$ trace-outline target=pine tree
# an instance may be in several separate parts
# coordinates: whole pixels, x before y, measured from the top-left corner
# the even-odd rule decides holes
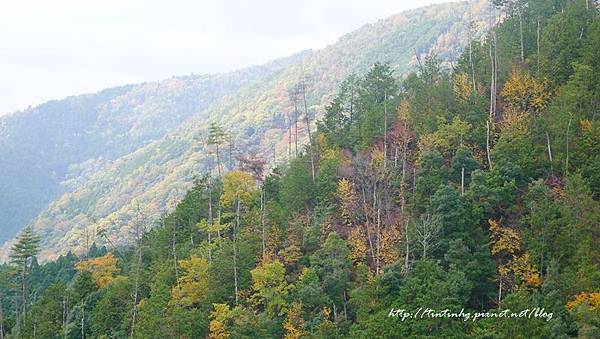
[[[29,276],[31,264],[36,255],[40,252],[39,244],[41,240],[40,236],[36,234],[31,226],[25,228],[18,238],[17,243],[12,246],[11,250],[10,259],[11,263],[15,265],[19,268],[22,282],[23,314],[25,318],[27,318],[29,302]]]
[[[222,174],[221,171],[220,145],[224,143],[226,139],[226,134],[224,130],[220,124],[212,123],[209,128],[209,133],[207,141],[207,145],[211,146],[215,146],[215,149],[217,161],[217,171],[220,179]]]

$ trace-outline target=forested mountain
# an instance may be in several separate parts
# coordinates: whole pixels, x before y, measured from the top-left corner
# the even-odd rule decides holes
[[[262,81],[273,73],[297,61],[303,54],[294,56],[261,66],[221,75],[177,77],[160,82],[126,86],[105,90],[96,94],[83,95],[50,102],[0,118],[0,198],[0,243],[14,236],[24,224],[29,222],[43,210],[50,202],[66,192],[80,187],[91,175],[109,166],[115,160],[165,136],[191,117],[205,119],[209,111],[217,101],[240,90],[244,84]]]
[[[158,183],[162,190],[184,189],[171,175],[194,171],[184,158],[205,166],[171,211],[156,220],[144,200],[133,201],[129,225],[132,241],[122,246],[99,228],[78,256],[70,252],[40,266],[36,258],[40,252],[40,228],[25,228],[11,249],[11,262],[0,267],[0,333],[11,338],[381,338],[600,338],[600,123],[598,116],[600,85],[600,17],[597,8],[587,1],[518,0],[493,2],[503,18],[483,38],[469,41],[452,69],[444,68],[440,57],[432,52],[418,61],[416,69],[398,80],[394,63],[376,62],[341,80],[333,95],[321,99],[325,109],[296,153],[294,124],[273,138],[263,123],[274,117],[233,98],[216,106],[215,115],[228,113],[227,105],[241,106],[234,122],[200,129],[193,123],[119,161],[111,170],[114,187],[131,171],[149,172],[163,160],[164,177]],[[317,106],[316,91],[308,91],[307,80],[293,92],[301,124]],[[248,140],[230,168],[225,131],[245,134]],[[277,76],[243,90],[253,94],[261,85],[265,92],[260,103],[284,102],[284,98],[270,100],[282,78]],[[291,74],[295,76],[321,74],[309,88],[326,88],[330,74],[309,72],[313,52]],[[204,140],[195,147],[215,149],[212,157],[201,157],[186,147],[201,130]],[[270,169],[264,151],[271,141],[279,143],[279,158]],[[153,157],[155,166],[133,167]],[[244,123],[254,117],[261,125]],[[91,178],[101,183],[104,173]],[[149,189],[149,198],[160,190]],[[70,205],[59,201],[54,208]]]
[[[181,77],[154,83],[124,87],[88,96],[76,97],[48,104],[2,119],[2,134],[6,144],[0,165],[13,173],[3,177],[4,193],[1,226],[12,234],[34,215],[33,227],[42,237],[42,258],[53,258],[70,250],[83,253],[90,239],[124,244],[132,240],[132,221],[139,208],[155,219],[171,209],[191,186],[193,178],[214,167],[214,146],[206,148],[209,123],[219,123],[229,136],[223,142],[223,167],[236,168],[236,154],[258,154],[271,163],[288,161],[286,129],[291,125],[298,126],[297,140],[300,146],[307,141],[306,117],[314,130],[315,118],[320,117],[339,83],[351,73],[362,74],[375,62],[388,62],[397,79],[416,67],[420,60],[434,51],[445,68],[449,68],[469,40],[482,36],[492,22],[490,8],[485,0],[468,3],[451,3],[412,10],[363,27],[342,37],[334,44],[321,50],[309,51],[262,66],[223,75]],[[300,84],[306,94],[307,116],[303,113],[304,102],[294,102],[291,93]],[[24,168],[34,168],[21,177],[14,174]],[[2,252],[7,255],[10,244],[6,244]]]

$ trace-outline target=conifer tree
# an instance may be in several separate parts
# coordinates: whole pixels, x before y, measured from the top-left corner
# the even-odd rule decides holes
[[[12,246],[10,257],[11,263],[17,266],[20,272],[22,284],[22,303],[23,301],[22,309],[24,317],[27,317],[29,302],[29,276],[31,264],[38,253],[40,249],[39,244],[41,240],[40,236],[36,234],[31,226],[27,226],[23,231],[17,240],[17,243]]]

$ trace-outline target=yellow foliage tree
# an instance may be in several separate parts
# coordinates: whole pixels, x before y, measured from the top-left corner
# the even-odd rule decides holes
[[[500,226],[496,220],[488,220],[491,240],[491,251],[492,255],[497,255],[503,253],[513,255],[520,249],[521,245],[521,239],[518,233],[513,229]]]
[[[218,321],[212,320],[209,324],[209,334],[208,338],[211,339],[226,339],[230,338],[230,336],[227,332],[223,323]]]
[[[438,128],[435,132],[424,135],[419,141],[418,146],[421,151],[430,150],[437,150],[443,154],[448,154],[450,151],[463,144],[464,137],[471,128],[471,125],[467,122],[463,121],[458,117],[454,117],[451,123],[446,122],[443,118],[438,119]]]
[[[463,72],[459,72],[454,74],[453,79],[453,91],[456,97],[464,101],[468,100],[473,93],[473,87],[471,79],[470,80],[469,75]]]
[[[246,172],[238,171],[231,171],[223,176],[223,192],[221,196],[221,203],[225,206],[231,206],[239,201],[242,202],[247,202],[251,197],[253,192],[256,191],[256,184],[252,175]]]
[[[527,137],[530,133],[529,127],[528,114],[515,108],[508,108],[505,112],[503,119],[500,126],[502,132],[501,137],[507,139],[510,143],[510,140],[518,138],[522,138]]]
[[[170,303],[186,306],[190,306],[199,303],[206,294],[208,287],[209,278],[208,273],[208,263],[206,259],[193,255],[187,260],[179,260],[179,264],[182,269],[179,286],[174,286],[171,292],[172,297]]]
[[[392,226],[382,230],[381,239],[381,260],[383,265],[391,264],[396,261],[400,258],[399,248],[399,244],[402,237],[399,227]]]
[[[402,100],[399,105],[397,111],[398,120],[404,122],[408,122],[408,120],[410,116],[410,104],[408,100]]]
[[[537,287],[541,285],[541,279],[537,270],[533,264],[531,264],[529,253],[522,250],[522,241],[521,237],[516,230],[506,227],[502,227],[496,220],[488,219],[490,234],[490,247],[492,255],[494,255],[499,263],[498,267],[498,271],[500,275],[500,294],[505,286],[508,290],[516,286],[521,287],[528,286],[533,287]]]
[[[354,216],[357,205],[357,199],[353,184],[347,179],[341,179],[338,183],[337,191],[337,195],[340,202],[340,212],[343,220],[346,225],[350,226],[353,224]]]
[[[511,106],[525,112],[542,112],[546,107],[550,97],[542,83],[537,80],[527,72],[523,72],[520,68],[516,67],[513,70],[509,78],[502,89],[501,94],[504,98],[508,106]]]
[[[366,241],[367,237],[364,231],[361,227],[356,227],[349,231],[348,242],[350,246],[351,250],[351,256],[352,260],[356,263],[361,262],[365,259],[367,254],[368,248]]]
[[[300,339],[304,334],[304,320],[302,316],[302,302],[298,302],[293,304],[288,312],[288,314],[283,326],[285,332],[284,339]]]
[[[577,307],[581,305],[585,305],[592,311],[596,311],[596,310],[600,311],[600,292],[582,292],[575,296],[575,298],[567,303],[566,306],[569,311],[571,311]]]
[[[108,285],[117,277],[116,274],[120,271],[117,267],[117,260],[111,252],[110,252],[101,257],[85,260],[80,262],[75,265],[75,270],[90,272],[93,280],[100,289]]]
[[[520,283],[519,286],[523,286],[538,287],[541,285],[541,279],[539,273],[530,260],[530,256],[528,252],[526,252],[521,255],[513,257],[513,259],[507,264],[507,268]]]
[[[255,304],[264,306],[268,314],[273,315],[281,315],[285,312],[287,304],[286,298],[291,287],[285,280],[285,268],[283,264],[276,260],[272,261],[265,261],[251,271],[252,283],[252,287],[255,292],[253,299]]]
[[[208,339],[226,339],[230,338],[230,336],[226,329],[226,324],[231,317],[231,310],[227,304],[213,304],[214,309],[210,315],[209,332]]]

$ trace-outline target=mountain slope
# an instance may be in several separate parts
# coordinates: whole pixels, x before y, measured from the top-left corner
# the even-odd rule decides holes
[[[449,63],[456,59],[469,36],[467,28],[470,18],[475,22],[476,34],[480,35],[487,27],[485,18],[486,0],[469,3],[452,3],[426,7],[402,13],[361,28],[340,38],[336,43],[321,50],[307,52],[276,62],[258,77],[236,75],[249,70],[215,77],[228,79],[235,78],[227,89],[213,95],[214,101],[204,106],[198,105],[186,111],[185,118],[168,120],[169,105],[153,109],[151,117],[162,117],[176,127],[162,129],[164,136],[154,139],[145,137],[146,144],[137,149],[128,149],[108,163],[104,161],[98,170],[83,167],[94,173],[75,182],[74,189],[53,202],[34,220],[34,227],[44,237],[42,257],[51,258],[70,249],[82,251],[86,234],[95,235],[99,229],[105,230],[108,239],[113,243],[126,243],[130,232],[130,222],[139,206],[150,217],[155,217],[170,209],[189,187],[193,177],[214,166],[214,161],[203,142],[210,122],[219,121],[234,136],[236,152],[254,151],[271,160],[275,149],[280,161],[285,145],[285,116],[293,109],[287,93],[302,78],[308,78],[307,98],[310,112],[317,117],[331,97],[338,83],[351,73],[362,73],[375,62],[389,62],[399,77],[416,65],[415,52],[423,56],[434,50],[442,61]],[[169,87],[168,82],[177,82],[179,90],[164,92],[156,99],[196,97],[193,84],[196,78],[178,78],[153,84],[157,87]],[[301,137],[306,134],[302,128]],[[140,104],[148,104],[144,99]],[[106,239],[94,239],[101,242]]]
[[[295,61],[297,55],[274,63],[226,74],[172,78],[164,81],[119,87],[105,90],[99,93],[70,97],[60,101],[54,101],[7,116],[0,117],[0,207],[0,244],[15,235],[22,225],[30,221],[52,201],[64,193],[78,187],[93,173],[108,166],[112,161],[164,136],[195,114],[206,113],[218,100],[239,90],[243,83],[261,81],[264,76]]]

